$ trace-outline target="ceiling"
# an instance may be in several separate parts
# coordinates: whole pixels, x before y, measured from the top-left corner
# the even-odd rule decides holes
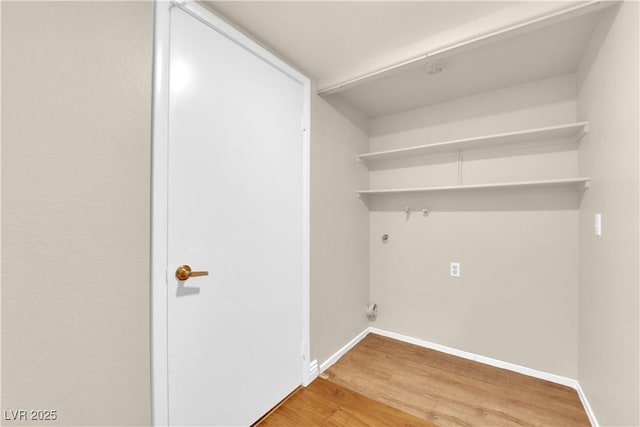
[[[339,83],[396,62],[428,52],[429,47],[450,43],[492,29],[499,29],[523,19],[530,19],[540,15],[541,5],[549,10],[565,8],[577,2],[445,1],[208,1],[204,4],[288,62],[316,80],[320,88]],[[362,84],[347,86],[329,97],[342,98],[369,118],[395,113],[496,89],[574,72],[599,17],[599,13],[589,13],[548,25],[538,25],[535,30],[518,32],[514,35],[440,56],[447,62],[444,71],[430,76],[425,70],[425,59]]]
[[[592,13],[535,30],[470,49],[442,58],[445,62],[443,72],[432,75],[426,72],[430,61],[423,61],[404,68],[400,71],[360,85],[355,85],[333,96],[340,96],[368,117],[375,117],[405,111],[490,91],[562,75],[575,73],[600,14]]]
[[[204,1],[206,5],[272,50],[311,77],[321,82],[331,80],[333,76],[342,75],[362,64],[448,30],[518,4],[506,1]]]

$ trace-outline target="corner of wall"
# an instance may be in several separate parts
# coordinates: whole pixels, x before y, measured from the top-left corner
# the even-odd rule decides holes
[[[592,185],[584,195],[579,215],[579,382],[599,420],[606,425],[640,425],[640,332],[639,328],[640,304],[639,240],[640,202],[639,101],[639,4],[635,2],[622,2],[605,10],[598,24],[578,70],[578,119],[590,121],[590,131],[583,139],[579,152],[579,174],[592,177]],[[603,236],[595,236],[593,229],[595,213],[602,214]]]
[[[368,175],[365,167],[356,161],[356,155],[368,150],[367,120],[341,102],[339,110],[322,97],[318,96],[312,86],[311,113],[311,321],[311,357],[323,362],[368,326],[365,309],[369,299],[369,268],[368,247],[369,215],[367,207],[356,195],[356,190],[368,187]]]

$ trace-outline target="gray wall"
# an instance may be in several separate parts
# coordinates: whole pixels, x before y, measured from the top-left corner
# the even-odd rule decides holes
[[[355,190],[368,187],[368,174],[355,160],[356,155],[367,151],[368,138],[366,133],[340,113],[312,90],[311,119],[311,336],[311,358],[322,363],[355,336],[367,328],[368,322],[364,312],[369,297],[368,258],[368,244],[369,214],[366,208],[355,195]]]
[[[58,411],[57,425],[145,425],[150,422],[149,293],[150,145],[152,26],[152,4],[147,2],[2,2],[2,409],[53,409]]]
[[[592,187],[585,195],[580,211],[580,266],[579,379],[601,425],[640,425],[640,396],[639,301],[640,295],[639,252],[639,116],[639,3],[627,1],[621,5],[607,9],[594,34],[579,70],[578,112],[581,119],[589,120],[591,130],[581,145],[579,163],[581,173],[593,177]],[[595,237],[593,226],[595,213],[601,213],[603,220],[603,236]]]
[[[428,218],[416,211],[407,220],[401,206],[374,204],[370,217],[370,255],[371,299],[379,305],[379,316],[373,326],[489,357],[572,378],[577,378],[578,260],[578,195],[542,191],[522,195],[491,193],[478,196],[467,194],[448,197],[431,195],[423,200],[409,200],[405,203],[415,210],[430,209]],[[372,151],[569,123],[576,120],[575,76],[567,75],[474,96],[403,113],[371,120],[371,144]],[[464,184],[568,178],[577,175],[577,150],[528,151],[510,149],[491,153],[465,154],[462,167]],[[456,157],[444,155],[442,159],[419,162],[396,168],[371,168],[371,188],[398,188],[457,185]],[[449,262],[461,262],[461,278],[449,277]],[[390,234],[388,243],[381,242],[381,234]]]

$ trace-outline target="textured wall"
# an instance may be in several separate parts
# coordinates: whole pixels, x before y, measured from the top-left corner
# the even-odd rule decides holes
[[[2,403],[2,410],[33,409],[57,410],[57,421],[38,425],[144,425],[150,423],[149,308],[150,146],[152,27],[152,5],[148,2],[2,2]]]
[[[322,98],[313,94],[311,108],[311,336],[311,358],[323,362],[369,325],[364,312],[369,296],[368,263],[368,210],[356,196],[355,190],[368,187],[367,170],[356,162],[355,155],[366,152],[368,139],[366,133],[336,110]]]
[[[579,375],[579,380],[601,425],[640,425],[640,332],[639,215],[639,98],[639,3],[625,1],[622,5],[606,9],[579,69],[578,111],[580,119],[589,120],[591,129],[580,148],[579,166],[581,173],[593,177],[592,187],[585,195],[580,212],[580,270]],[[602,213],[603,235],[596,238],[593,226],[595,213]]]

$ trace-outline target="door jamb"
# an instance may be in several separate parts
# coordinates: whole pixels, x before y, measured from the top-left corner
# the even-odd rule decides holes
[[[169,111],[169,54],[171,9],[176,6],[303,85],[304,96],[301,124],[304,128],[303,139],[303,245],[301,249],[303,256],[302,329],[301,384],[306,385],[311,381],[310,364],[309,282],[310,236],[310,79],[287,64],[205,8],[194,1],[183,2],[173,1],[154,1],[153,111],[152,118],[151,267],[151,391],[152,426],[169,425],[168,403],[168,330],[167,296],[168,274],[166,269],[168,248],[168,220],[167,216]]]

